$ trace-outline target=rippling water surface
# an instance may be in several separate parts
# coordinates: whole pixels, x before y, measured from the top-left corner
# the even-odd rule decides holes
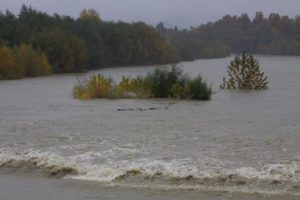
[[[168,188],[206,189],[218,191],[231,191],[287,194],[297,196],[300,192],[300,61],[300,57],[266,56],[257,56],[270,82],[268,91],[223,91],[218,88],[226,71],[226,66],[232,58],[204,60],[182,63],[184,71],[193,76],[201,73],[208,83],[212,85],[215,93],[211,101],[203,102],[195,101],[155,100],[95,100],[84,102],[72,99],[72,88],[77,81],[78,76],[88,75],[58,75],[47,77],[0,82],[0,170],[15,169],[21,171],[25,169],[40,170],[50,175],[71,179],[90,180],[112,185],[149,188],[157,187]],[[104,69],[99,72],[118,80],[124,75],[136,76],[152,70],[154,66],[148,67],[125,67]],[[157,108],[157,110],[137,111],[140,109]],[[121,112],[117,109],[129,109]]]

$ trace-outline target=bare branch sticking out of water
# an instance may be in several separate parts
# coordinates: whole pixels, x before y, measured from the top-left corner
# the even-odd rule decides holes
[[[145,108],[147,109],[143,108],[132,108],[124,109],[118,108],[117,111],[146,111],[159,110],[159,108],[156,108],[153,107],[149,108]]]
[[[173,102],[169,103],[167,106],[166,105],[164,109],[167,110],[173,105],[177,103],[178,102]]]
[[[148,111],[159,110],[163,110],[161,109],[167,110],[173,105],[177,103],[178,102],[172,102],[170,103],[166,106],[163,108],[152,107],[148,108],[123,108],[125,109],[121,108],[119,108],[116,110],[120,112],[123,111]]]

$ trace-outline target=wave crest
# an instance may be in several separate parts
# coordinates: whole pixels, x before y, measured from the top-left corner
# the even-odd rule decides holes
[[[62,177],[66,178],[114,183],[129,183],[162,184],[174,186],[183,185],[195,188],[200,186],[203,187],[234,187],[258,189],[263,189],[271,191],[275,190],[290,191],[295,191],[300,189],[300,172],[299,163],[292,161],[264,165],[260,170],[250,167],[245,167],[233,169],[204,170],[201,166],[194,165],[190,165],[187,160],[172,160],[172,161],[148,159],[118,161],[107,163],[97,163],[77,155],[72,157],[66,157],[60,156],[54,153],[46,152],[29,151],[22,153],[11,153],[11,151],[0,151],[0,168],[21,169],[25,168],[35,170],[41,170],[51,176]],[[84,160],[78,160],[79,158]]]

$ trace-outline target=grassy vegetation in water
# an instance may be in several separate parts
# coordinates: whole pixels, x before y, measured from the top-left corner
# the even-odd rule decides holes
[[[193,79],[186,75],[178,66],[172,66],[171,69],[167,68],[161,69],[158,68],[144,76],[139,76],[135,78],[127,77],[123,77],[119,84],[116,84],[111,78],[107,78],[100,74],[98,75],[94,75],[87,79],[80,80],[73,90],[73,97],[82,100],[87,100],[97,98],[168,98],[185,99],[206,100],[210,99],[212,91],[210,87],[205,83],[200,75]]]
[[[85,100],[96,98],[113,98],[114,96],[113,91],[114,93],[114,87],[113,81],[111,78],[107,78],[100,74],[98,75],[94,75],[89,78],[90,79],[79,80],[77,85],[74,87],[73,92],[73,96],[78,99]]]

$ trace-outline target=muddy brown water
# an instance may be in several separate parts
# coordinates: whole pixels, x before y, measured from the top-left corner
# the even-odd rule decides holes
[[[151,190],[149,198],[156,199],[169,199],[165,196],[155,196],[155,191],[172,190],[164,195],[173,194],[181,190],[181,198],[192,199],[194,193],[189,190],[213,191],[220,194],[232,193],[270,195],[287,195],[297,200],[300,190],[300,57],[278,56],[258,56],[262,69],[270,80],[270,89],[265,91],[222,91],[218,87],[226,73],[226,66],[232,58],[202,60],[182,63],[184,71],[193,76],[201,73],[215,91],[211,101],[179,101],[167,99],[147,100],[112,100],[104,99],[82,102],[72,98],[72,89],[78,77],[100,72],[117,80],[124,76],[135,76],[147,73],[158,66],[109,68],[84,74],[57,75],[46,77],[0,82],[0,172],[6,172],[0,175],[1,181],[0,190],[4,191],[9,184],[16,190],[23,190],[20,184],[23,180],[24,174],[32,174],[25,179],[32,183],[32,193],[37,192],[35,185],[43,179],[55,192],[56,181],[68,188],[67,190],[80,194],[80,189],[68,186],[69,183],[83,184],[98,183],[107,195],[114,191],[121,196],[123,188],[131,188],[137,196],[142,191]],[[34,171],[43,171],[42,176],[36,175]],[[83,194],[87,191],[96,193],[97,190],[83,190]],[[59,189],[57,198],[65,190]],[[0,198],[4,197],[6,193],[0,192]],[[8,180],[8,185],[3,183],[4,178]]]

